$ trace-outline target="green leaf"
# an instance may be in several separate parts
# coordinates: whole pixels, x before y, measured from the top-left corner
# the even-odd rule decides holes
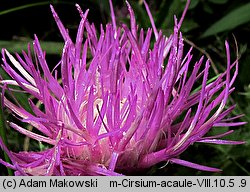
[[[6,10],[0,11],[0,15],[9,14],[9,13],[25,9],[34,7],[39,6],[47,5],[52,4],[72,4],[72,3],[61,1],[62,2],[57,1],[59,2],[55,1],[54,2],[52,1],[43,1],[45,2],[40,2],[27,4],[20,6],[12,8]]]
[[[16,7],[2,11],[0,11],[0,15],[8,14],[9,13],[24,9],[34,7],[36,6],[47,5],[51,3],[48,1],[46,2],[41,2],[28,4]]]
[[[131,5],[134,11],[136,18],[137,23],[140,27],[145,28],[146,28],[151,25],[150,24],[149,18],[146,11],[145,7],[137,2],[131,1],[128,2],[131,4]]]
[[[249,99],[250,99],[250,85],[247,86],[249,87],[245,87],[246,92],[242,93],[239,94],[244,95]]]
[[[205,31],[201,38],[204,38],[209,36],[214,35],[220,32],[227,31],[235,28],[239,26],[250,21],[250,3],[243,5],[233,10],[225,16],[215,23]]]
[[[193,9],[199,4],[199,0],[192,0],[190,3],[190,4],[188,9],[191,10],[189,9]]]
[[[209,2],[216,4],[223,4],[227,3],[228,0],[209,0]]]
[[[0,136],[2,139],[5,145],[7,145],[8,141],[7,143],[6,131],[7,127],[6,129],[6,123],[3,110],[2,106],[2,102],[0,99]],[[6,162],[11,163],[10,159],[6,153],[5,152],[3,153],[4,159]],[[8,174],[9,176],[13,175],[13,173],[11,169],[7,168]]]
[[[213,10],[214,11],[211,7],[210,4],[206,3],[204,3],[203,6],[204,11],[209,14],[213,14]]]
[[[198,23],[197,23],[192,19],[186,18],[188,19],[185,19],[181,27],[182,32],[186,32],[185,33],[199,27]]]
[[[166,15],[162,18],[165,18],[161,24],[160,28],[165,29],[167,28],[167,29],[174,25],[174,15],[177,15],[184,10],[181,8],[185,6],[185,2],[179,1],[172,1],[172,2],[169,6],[168,10],[164,10],[165,14]]]
[[[28,94],[16,92],[12,92],[12,95],[9,95],[10,97],[14,96],[15,98],[22,107],[26,110],[31,113],[33,113],[28,101]],[[0,69],[0,76],[4,78],[2,79],[11,79],[11,77],[9,77],[7,73],[1,68]],[[18,87],[15,87],[15,89],[22,90]],[[7,93],[6,91],[6,95],[8,95],[8,91]],[[1,92],[1,88],[0,90]]]
[[[24,50],[27,50],[27,47],[28,41],[0,41],[0,48],[6,48],[8,51],[13,52],[21,53],[23,49]],[[52,42],[44,41],[40,41],[40,42],[42,49],[46,51],[46,54],[55,54],[60,55],[62,52],[63,47],[63,43],[59,42]]]

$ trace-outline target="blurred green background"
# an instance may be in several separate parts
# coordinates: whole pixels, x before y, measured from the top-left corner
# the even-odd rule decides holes
[[[240,120],[249,122],[250,116],[250,52],[249,45],[250,23],[250,4],[249,0],[192,0],[181,30],[185,39],[186,47],[194,46],[194,55],[198,58],[202,55],[206,55],[212,62],[212,67],[209,75],[214,76],[223,71],[226,66],[226,59],[224,41],[228,39],[232,54],[232,60],[236,58],[236,49],[235,38],[237,42],[239,50],[239,73],[235,85],[235,91],[231,96],[228,104],[235,103],[237,106],[232,115],[245,114]],[[110,13],[108,0],[80,0],[76,1],[68,0],[41,1],[27,0],[0,0],[0,48],[6,48],[11,52],[21,52],[21,50],[26,50],[27,43],[32,41],[35,33],[42,43],[42,47],[46,50],[48,63],[55,65],[59,61],[63,45],[62,39],[50,11],[49,4],[53,4],[64,25],[70,30],[70,34],[74,39],[80,19],[75,3],[79,4],[83,10],[90,8],[88,18],[90,22],[94,22],[97,28],[102,23],[106,23],[110,21]],[[246,141],[246,145],[234,146],[228,146],[201,144],[196,144],[192,146],[181,155],[181,158],[187,160],[205,165],[217,167],[223,169],[222,173],[213,173],[203,172],[176,165],[162,163],[157,165],[143,173],[135,173],[135,175],[219,175],[250,175],[250,123],[240,127],[235,127],[235,133],[228,138],[235,140],[242,140]],[[148,3],[155,20],[157,28],[162,30],[165,35],[171,34],[173,27],[173,19],[174,13],[179,19],[185,6],[185,0],[164,0],[160,1],[148,0]],[[29,141],[16,132],[9,129],[5,122],[6,119],[13,118],[7,110],[0,111],[0,134],[7,144],[8,148],[14,151],[20,151],[29,146],[29,150],[41,150],[46,147],[34,141]],[[138,25],[143,28],[147,28],[151,26],[143,4],[141,0],[129,0],[132,6],[136,15]],[[118,23],[124,22],[129,23],[128,11],[124,1],[113,0]],[[24,107],[29,110],[27,101],[28,95],[15,93],[15,97]],[[0,165],[0,175],[10,175],[11,171]],[[7,160],[6,155],[0,150],[0,158]],[[0,67],[0,74],[4,77],[3,71]],[[219,129],[213,129],[212,135]],[[227,130],[231,128],[218,128]]]

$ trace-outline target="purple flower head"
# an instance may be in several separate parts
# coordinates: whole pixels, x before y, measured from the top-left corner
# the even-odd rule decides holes
[[[12,165],[0,159],[0,163],[15,170],[15,175],[121,175],[127,172],[150,167],[160,162],[170,162],[201,170],[215,172],[220,170],[179,159],[179,155],[195,142],[222,144],[241,144],[245,142],[223,140],[219,139],[233,132],[229,131],[220,135],[206,136],[210,129],[217,126],[238,126],[244,122],[233,122],[225,117],[233,110],[234,106],[225,108],[228,97],[234,89],[232,85],[236,78],[238,70],[238,60],[231,63],[229,46],[226,41],[227,69],[215,80],[208,83],[209,61],[204,61],[204,56],[197,61],[192,58],[191,49],[185,55],[183,50],[184,44],[180,28],[189,4],[189,0],[179,22],[175,17],[174,33],[167,37],[157,30],[147,4],[144,2],[147,11],[152,25],[147,31],[138,28],[132,8],[127,1],[130,18],[130,28],[126,25],[117,26],[112,4],[110,0],[112,23],[100,27],[100,35],[97,35],[95,26],[88,21],[87,17],[89,10],[83,12],[80,7],[76,5],[81,17],[76,39],[72,40],[53,7],[51,6],[52,13],[64,40],[64,46],[61,59],[53,71],[50,71],[45,55],[36,36],[33,42],[34,56],[30,47],[21,55],[12,56],[6,49],[2,50],[3,69],[11,76],[11,80],[1,80],[2,89],[12,91],[7,85],[16,85],[32,96],[29,100],[33,113],[27,111],[1,94],[4,105],[12,111],[21,121],[29,124],[39,131],[33,132],[13,122],[9,122],[9,126],[19,132],[39,142],[48,144],[49,148],[39,152],[23,152],[15,153],[8,150],[0,138],[0,145],[10,158]],[[36,105],[37,100],[41,106]]]

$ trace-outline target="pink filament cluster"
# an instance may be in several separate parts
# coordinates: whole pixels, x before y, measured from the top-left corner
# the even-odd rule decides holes
[[[18,53],[15,58],[6,50],[2,49],[3,63],[2,68],[11,76],[12,80],[1,80],[2,87],[7,90],[9,85],[15,85],[20,87],[41,103],[43,110],[36,106],[33,99],[29,99],[33,114],[12,102],[2,94],[5,106],[11,110],[21,121],[30,124],[42,134],[34,133],[10,121],[10,127],[31,138],[43,143],[47,143],[50,147],[41,152],[23,152],[15,153],[8,150],[0,138],[0,145],[10,157],[12,164],[0,160],[2,164],[15,170],[15,175],[121,175],[124,171],[148,168],[160,162],[167,161],[205,171],[220,171],[219,169],[200,165],[179,159],[179,155],[195,142],[222,144],[241,144],[245,142],[224,140],[218,139],[234,132],[230,131],[214,136],[205,136],[213,126],[239,126],[245,122],[233,122],[225,117],[233,110],[234,106],[224,109],[229,95],[233,90],[232,86],[238,71],[238,61],[230,62],[229,44],[225,42],[227,57],[227,70],[212,82],[208,83],[209,61],[204,61],[203,57],[194,62],[191,53],[192,47],[184,56],[183,49],[184,45],[180,27],[188,7],[189,0],[179,23],[175,17],[174,33],[168,37],[164,36],[155,26],[147,4],[144,2],[153,27],[146,30],[138,28],[132,8],[127,1],[131,24],[129,28],[126,24],[116,27],[116,21],[111,1],[111,9],[112,23],[100,27],[100,35],[97,35],[96,27],[87,20],[88,10],[84,13],[77,4],[81,18],[75,43],[71,37],[51,5],[52,13],[65,42],[61,60],[52,72],[50,71],[43,51],[36,36],[33,44],[35,59],[32,58],[31,47],[28,48],[28,53],[23,52],[22,58]],[[194,91],[197,87],[196,82],[201,82],[200,89]],[[235,68],[232,78],[229,73]]]

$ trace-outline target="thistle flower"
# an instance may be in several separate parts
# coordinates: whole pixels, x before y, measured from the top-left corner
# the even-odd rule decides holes
[[[35,60],[32,56],[32,51],[30,45],[27,53],[14,57],[6,49],[2,50],[3,69],[11,76],[11,80],[1,80],[2,90],[2,98],[4,105],[14,113],[20,120],[33,126],[39,133],[28,130],[13,122],[9,122],[9,126],[15,130],[37,141],[48,144],[49,148],[41,152],[10,152],[0,139],[0,145],[10,158],[13,164],[0,160],[2,164],[15,170],[15,175],[120,175],[133,170],[148,168],[160,162],[170,162],[205,171],[220,171],[219,169],[200,165],[179,159],[179,155],[195,142],[222,144],[241,144],[245,142],[237,141],[220,140],[221,137],[231,134],[233,130],[214,136],[205,136],[215,126],[239,126],[244,122],[231,122],[240,116],[225,118],[236,106],[225,108],[228,97],[234,89],[232,85],[236,78],[238,70],[238,60],[231,63],[229,46],[226,41],[227,69],[217,79],[209,83],[208,78],[210,63],[202,57],[196,62],[191,55],[192,47],[185,55],[183,50],[184,44],[180,28],[189,4],[188,0],[180,22],[175,18],[174,33],[168,37],[164,36],[162,32],[157,30],[147,4],[144,2],[147,11],[152,25],[147,31],[138,28],[132,8],[127,1],[131,24],[129,28],[127,25],[117,26],[112,4],[110,0],[112,23],[100,27],[100,35],[97,35],[95,26],[89,23],[87,17],[89,10],[84,13],[78,5],[76,5],[81,17],[75,43],[71,38],[53,7],[51,6],[52,13],[65,42],[61,60],[54,70],[50,71],[43,51],[36,36],[33,45]],[[7,85],[18,86],[35,98],[28,101],[34,113],[30,113],[4,96],[4,90],[12,91]],[[36,106],[37,99],[41,103],[42,109]],[[234,70],[233,77],[229,74]],[[200,87],[194,84],[200,82]],[[153,47],[149,44],[154,41]]]

